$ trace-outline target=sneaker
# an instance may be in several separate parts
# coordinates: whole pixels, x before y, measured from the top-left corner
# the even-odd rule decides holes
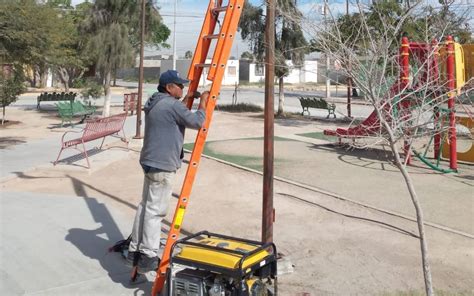
[[[140,259],[138,263],[138,269],[140,273],[145,273],[147,272],[156,270],[158,268],[160,261],[161,260],[157,257],[149,257],[145,255],[141,255]]]
[[[128,254],[126,256],[126,264],[128,267],[132,267],[134,264],[135,255],[139,256],[138,258],[138,262],[140,262],[141,257],[147,257],[137,252],[128,252]]]

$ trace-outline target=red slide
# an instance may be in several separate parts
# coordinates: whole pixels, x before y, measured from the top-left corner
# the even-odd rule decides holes
[[[347,128],[348,129],[339,128],[335,130],[324,130],[324,134],[333,136],[346,137],[368,136],[377,132],[380,130],[380,124],[375,109],[365,120],[358,125],[353,127]]]
[[[380,131],[380,122],[377,115],[375,109],[366,119],[356,126],[347,128],[348,129],[338,128],[335,130],[324,130],[324,135],[343,137],[364,137],[376,134]],[[402,82],[395,82],[390,89],[390,98],[397,94],[400,93],[404,86]],[[390,104],[386,104],[384,108],[390,108]]]

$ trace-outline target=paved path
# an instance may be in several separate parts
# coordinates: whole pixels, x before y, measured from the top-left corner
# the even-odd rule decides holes
[[[43,140],[28,142],[1,151],[2,171],[2,185],[14,176],[17,188],[31,186],[29,191],[21,191],[3,186],[0,198],[1,221],[0,238],[1,264],[0,295],[141,295],[149,291],[150,283],[137,287],[129,287],[127,270],[116,254],[106,255],[105,248],[128,233],[141,186],[142,175],[138,165],[136,152],[115,154],[114,148],[93,156],[91,172],[81,166],[65,165],[56,168],[58,172],[66,172],[66,177],[48,176],[59,147],[59,134]],[[277,212],[275,239],[279,248],[295,265],[295,273],[281,278],[283,295],[296,295],[308,292],[312,295],[346,294],[379,295],[388,291],[423,291],[419,254],[419,241],[412,236],[416,231],[416,223],[351,204],[317,192],[282,182],[275,182],[275,205]],[[406,192],[401,197],[403,189],[392,168],[383,167],[382,161],[364,153],[334,149],[317,140],[295,136],[322,127],[313,121],[276,120],[276,135],[285,136],[299,141],[278,141],[289,145],[278,148],[276,167],[285,177],[353,197],[359,195],[367,202],[381,202],[380,207],[409,208]],[[207,229],[231,235],[253,238],[260,235],[261,176],[203,158],[193,191],[193,210],[187,213],[185,230],[192,232]],[[436,288],[457,294],[474,288],[473,240],[450,232],[428,228]],[[235,139],[254,138],[262,135],[263,119],[258,116],[217,113],[208,137],[216,142],[211,148],[222,154],[260,155],[262,150],[260,142]],[[473,182],[467,175],[464,185],[454,177],[433,175],[424,181],[434,201],[429,217],[459,223],[471,232],[473,206],[469,194]],[[126,124],[126,135],[134,135],[134,117],[129,117]],[[67,187],[74,189],[70,194],[44,193],[45,190],[60,191]],[[38,166],[40,177],[27,172]],[[181,184],[178,180],[173,192],[179,192]],[[179,171],[179,181],[184,177],[185,168]],[[192,141],[193,133],[187,133],[187,142]],[[444,194],[444,198],[436,199],[436,194]],[[108,142],[117,141],[109,137]]]
[[[1,164],[1,170],[0,179],[10,178],[31,168],[35,168],[39,166],[43,166],[53,167],[52,163],[56,158],[60,149],[62,133],[53,133],[50,137],[41,140],[29,141],[25,143],[9,147],[8,149],[3,149],[0,156]],[[129,116],[126,120],[124,127],[125,134],[130,138],[135,135],[136,127],[136,116]],[[100,145],[102,139],[97,140],[86,143],[86,147],[90,154],[102,154],[98,150],[93,148]],[[111,155],[106,156],[104,155],[95,158],[97,164],[90,167],[97,170],[101,162],[105,165],[110,163]],[[60,160],[66,160],[70,157],[77,155],[78,151],[74,149],[67,149],[63,151]],[[109,136],[105,140],[104,145],[116,142],[118,138]],[[111,152],[113,156],[118,156],[117,154],[125,153],[124,149],[116,149]],[[84,128],[85,124],[75,125],[75,127],[71,130],[80,131]],[[87,165],[84,159],[78,162],[73,165],[82,166]],[[74,160],[81,160],[82,156]]]

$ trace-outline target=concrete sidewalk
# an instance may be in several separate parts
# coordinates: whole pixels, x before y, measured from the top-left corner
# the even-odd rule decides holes
[[[411,209],[405,193],[395,170],[386,164],[386,158],[355,151],[336,150],[324,140],[308,138],[300,135],[329,127],[331,123],[280,119],[275,124],[275,134],[283,139],[276,142],[275,171],[286,178],[310,185],[306,188],[286,182],[274,181],[276,218],[274,241],[285,259],[293,264],[294,272],[279,276],[280,295],[397,295],[405,293],[424,293],[416,222],[342,200],[310,188],[316,186],[340,195],[365,198],[362,202],[381,202],[377,206],[387,209]],[[54,159],[59,148],[59,139],[51,138],[2,150],[2,175],[0,205],[2,224],[0,231],[1,269],[0,295],[149,295],[151,280],[135,288],[128,284],[129,272],[117,254],[106,254],[106,248],[129,234],[136,206],[140,199],[144,176],[138,163],[139,149],[133,149],[117,157],[109,150],[91,157],[93,170],[71,165],[52,166],[49,162]],[[203,157],[194,185],[190,203],[183,225],[183,234],[205,230],[256,240],[260,237],[262,176]],[[438,292],[449,294],[472,294],[474,287],[474,239],[434,227],[427,227],[434,284]],[[258,169],[262,150],[260,138],[263,134],[263,118],[259,115],[216,112],[209,132],[210,150],[223,156],[237,156],[248,162],[242,164]],[[424,169],[415,168],[413,174],[425,182],[430,198],[423,197],[424,207],[431,207],[430,219],[442,218],[447,226],[462,225],[467,233],[472,230],[473,218],[471,171],[463,181],[455,177],[427,173]],[[179,172],[173,191],[179,194],[186,169],[186,164]],[[134,135],[134,116],[127,119],[127,135]],[[196,132],[186,131],[186,142],[193,142]],[[174,210],[170,210],[164,225],[171,221]]]
[[[117,162],[91,174],[49,174],[43,171],[31,172],[9,182],[10,191],[4,191],[1,198],[2,212],[2,295],[149,295],[153,274],[144,286],[134,287],[128,286],[128,271],[117,254],[106,254],[106,248],[127,235],[132,223],[135,207],[140,197],[142,174],[137,163],[138,154],[132,154],[130,160]],[[274,226],[274,241],[287,262],[291,263],[293,272],[279,275],[279,295],[396,295],[400,292],[423,293],[423,281],[416,224],[406,220],[345,202],[329,196],[283,182],[275,181],[275,196],[276,222]],[[259,239],[261,220],[261,176],[204,158],[201,163],[183,226],[183,234],[206,230],[251,239]],[[450,294],[469,293],[474,285],[473,255],[474,240],[433,228],[427,228],[434,281],[437,290]],[[184,169],[180,171],[173,191],[178,194],[185,173]],[[168,226],[173,214],[172,209],[164,222]]]
[[[69,196],[26,192],[2,192],[0,203],[2,205],[1,254],[2,277],[0,287],[0,295],[130,295],[144,290],[149,291],[150,282],[135,286],[128,285],[129,271],[119,253],[108,253],[107,248],[114,242],[123,238],[129,232],[130,222],[128,217],[92,197]]]
[[[1,164],[0,180],[4,180],[15,177],[17,175],[30,169],[40,167],[52,167],[60,150],[62,133],[54,133],[45,139],[30,141],[1,150],[0,160]],[[111,148],[105,153],[95,148],[100,145],[102,139],[98,139],[85,144],[90,156],[95,155],[93,165],[91,162],[91,169],[96,170],[107,165],[111,162],[125,156],[128,152],[127,150],[119,147],[115,149]],[[88,167],[85,158],[76,150],[71,148],[64,150],[57,166],[63,166],[66,162],[68,165],[67,169],[73,169],[76,167]],[[135,135],[136,123],[136,116],[128,116],[124,125],[125,134],[129,140]],[[104,147],[118,141],[118,137],[107,136],[104,143]],[[84,128],[85,124],[81,124],[67,129],[71,131],[79,132]],[[78,136],[81,134],[72,134],[71,137]],[[126,147],[125,142],[122,146]]]

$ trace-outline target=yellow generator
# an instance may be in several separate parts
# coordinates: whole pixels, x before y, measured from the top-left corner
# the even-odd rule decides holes
[[[273,243],[262,243],[203,231],[177,241],[172,247],[167,278],[168,295],[191,296],[257,296],[276,295],[277,269],[277,257],[276,248]]]

